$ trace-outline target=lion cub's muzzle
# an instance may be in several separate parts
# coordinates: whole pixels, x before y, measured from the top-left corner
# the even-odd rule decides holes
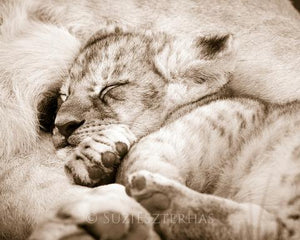
[[[71,135],[72,135],[74,131],[80,127],[80,126],[84,124],[85,120],[80,120],[70,117],[63,117],[65,118],[58,117],[57,119],[56,117],[55,124],[56,128],[58,129],[61,134],[67,138]]]

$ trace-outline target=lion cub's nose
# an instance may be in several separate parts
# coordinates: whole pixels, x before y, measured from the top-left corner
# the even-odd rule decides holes
[[[84,123],[84,120],[80,120],[76,119],[71,116],[65,117],[60,117],[58,116],[55,121],[55,125],[58,129],[61,134],[67,138],[78,128]]]

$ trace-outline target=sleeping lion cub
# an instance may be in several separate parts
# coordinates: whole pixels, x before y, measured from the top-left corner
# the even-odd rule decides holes
[[[193,39],[180,39],[161,33],[137,33],[123,30],[119,27],[113,27],[109,32],[100,31],[90,39],[77,58],[70,71],[69,78],[61,89],[62,103],[56,118],[56,126],[64,137],[55,136],[57,146],[67,143],[75,148],[70,157],[65,169],[77,185],[98,186],[116,181],[126,185],[126,191],[132,198],[128,198],[120,185],[110,185],[96,188],[90,195],[60,209],[55,219],[46,223],[33,234],[32,239],[55,239],[64,236],[64,229],[69,234],[81,228],[80,237],[94,236],[103,239],[160,239],[151,231],[153,223],[147,225],[144,220],[137,226],[137,221],[143,217],[153,221],[156,230],[163,239],[216,239],[300,239],[300,104],[295,102],[285,105],[271,105],[261,101],[244,97],[230,97],[226,87],[234,67],[235,44],[231,35],[204,36]],[[115,214],[127,221],[120,221],[116,224],[110,224]],[[152,219],[143,208],[136,207],[133,198],[152,214]],[[113,208],[108,207],[111,201],[117,201]],[[121,191],[111,198],[113,191]],[[128,221],[129,216],[134,216],[133,220]],[[72,230],[69,226],[78,226]],[[94,217],[92,222],[88,216]]]

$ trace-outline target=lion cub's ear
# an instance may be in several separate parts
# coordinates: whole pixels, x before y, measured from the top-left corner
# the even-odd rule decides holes
[[[230,33],[225,35],[203,36],[192,39],[188,38],[186,39],[174,38],[165,40],[162,47],[158,49],[155,58],[155,62],[156,66],[165,77],[171,80],[173,79],[185,77],[185,74],[191,75],[188,72],[192,70],[196,71],[197,67],[199,70],[207,72],[218,73],[231,72],[235,65],[235,49],[233,37]],[[200,73],[200,82],[204,81],[203,77]]]
[[[155,57],[154,63],[157,69],[168,81],[170,85],[170,95],[174,95],[174,89],[181,91],[180,98],[177,100],[182,102],[193,101],[218,91],[229,81],[229,73],[233,71],[235,66],[235,46],[232,34],[224,34],[226,35],[203,36],[192,39],[186,39],[174,38],[165,42],[162,48],[157,53]]]
[[[232,55],[235,49],[234,48],[234,44],[233,35],[229,34],[225,34],[227,35],[221,35],[209,36],[199,37],[194,40],[195,47],[200,51],[200,57],[202,57],[206,59],[212,59],[219,58],[225,55]]]

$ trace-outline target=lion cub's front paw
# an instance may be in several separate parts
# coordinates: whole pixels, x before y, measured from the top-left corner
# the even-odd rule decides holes
[[[113,124],[101,126],[101,130],[91,136],[84,139],[77,147],[77,148],[70,158],[71,158],[65,166],[67,173],[71,175],[75,183],[91,187],[110,183],[114,182],[116,172],[121,160],[127,152],[136,139],[133,133],[125,125]]]

